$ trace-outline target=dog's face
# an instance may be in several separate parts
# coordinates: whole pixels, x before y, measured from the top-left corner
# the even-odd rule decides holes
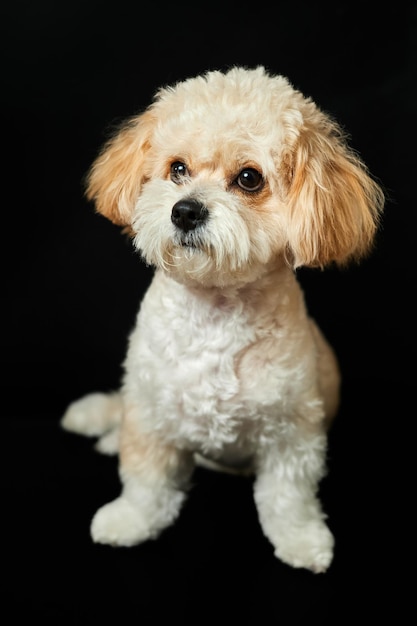
[[[88,180],[87,195],[96,202],[97,209],[114,222],[127,228],[133,235],[135,245],[148,263],[169,273],[178,280],[195,282],[208,286],[225,286],[253,281],[274,264],[322,266],[332,262],[342,263],[365,254],[372,243],[384,197],[358,158],[347,146],[336,123],[293,88],[284,77],[268,75],[263,69],[234,68],[227,73],[213,72],[160,90],[151,106],[142,114],[129,120],[107,144],[91,169]]]

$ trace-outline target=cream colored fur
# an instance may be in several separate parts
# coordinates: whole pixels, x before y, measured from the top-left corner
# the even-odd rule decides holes
[[[326,429],[338,409],[340,376],[335,355],[307,311],[295,270],[299,267],[322,267],[359,260],[371,250],[383,205],[383,194],[357,155],[349,148],[339,125],[281,76],[272,76],[261,67],[253,69],[235,67],[224,73],[213,71],[160,90],[147,110],[127,121],[106,144],[89,172],[87,194],[99,212],[128,231],[145,262],[155,268],[154,278],[144,297],[130,338],[121,390],[113,394],[91,394],[71,404],[61,422],[64,429],[98,438],[97,448],[104,453],[119,453],[122,495],[96,511],[90,531],[95,542],[128,547],[156,536],[179,516],[196,462],[228,471],[254,472],[254,496],[262,528],[280,559],[293,566],[324,573],[332,561],[334,540],[317,497],[318,485],[326,470]]]

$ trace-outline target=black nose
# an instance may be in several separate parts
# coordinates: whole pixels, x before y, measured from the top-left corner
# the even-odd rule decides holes
[[[171,219],[172,223],[184,232],[194,230],[197,226],[202,224],[206,220],[208,213],[207,209],[201,202],[191,199],[186,200],[180,200],[172,207]]]

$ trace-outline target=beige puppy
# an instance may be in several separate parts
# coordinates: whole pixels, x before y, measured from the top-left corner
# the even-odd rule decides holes
[[[318,485],[326,470],[326,428],[338,409],[340,376],[335,356],[307,311],[294,269],[304,266],[318,267],[358,260],[371,250],[384,201],[383,193],[358,157],[348,146],[339,126],[283,77],[270,75],[262,66],[254,69],[235,67],[224,73],[213,71],[160,90],[147,110],[127,121],[107,143],[89,173],[87,195],[103,215],[127,230],[144,261],[155,268],[154,278],[140,306],[135,329],[131,334],[120,392],[112,394],[93,393],[71,404],[63,418],[61,426],[70,431],[100,437],[98,448],[104,453],[119,452],[122,495],[96,511],[90,531],[95,542],[127,547],[155,537],[178,517],[196,461],[231,471],[251,471],[254,475],[254,497],[263,531],[273,545],[276,556],[291,565],[323,573],[332,561],[334,540],[317,497]]]

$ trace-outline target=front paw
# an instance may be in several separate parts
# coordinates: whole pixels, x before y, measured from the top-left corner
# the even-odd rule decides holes
[[[105,505],[98,510],[93,518],[91,526],[91,534],[93,541],[97,543],[128,547],[135,545],[147,540],[153,536],[152,530],[141,513],[140,509],[122,496]]]
[[[334,537],[324,522],[315,520],[304,524],[306,525],[296,527],[281,533],[276,543],[275,555],[284,562],[296,568],[305,568],[310,570],[315,573],[324,573],[328,568],[333,560]]]

